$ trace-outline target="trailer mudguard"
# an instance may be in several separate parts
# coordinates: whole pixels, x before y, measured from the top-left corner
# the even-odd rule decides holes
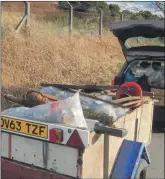
[[[150,160],[148,152],[146,147],[144,143],[127,140],[124,140],[121,146],[115,162],[111,172],[110,179],[130,179],[134,178],[140,161],[141,159],[145,159],[148,164],[150,164]]]

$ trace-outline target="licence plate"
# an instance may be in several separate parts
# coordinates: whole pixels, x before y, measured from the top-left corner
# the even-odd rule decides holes
[[[1,117],[1,129],[2,129],[14,132],[25,134],[32,136],[43,138],[48,138],[48,126],[46,125],[34,122],[32,122],[21,120],[5,117]]]

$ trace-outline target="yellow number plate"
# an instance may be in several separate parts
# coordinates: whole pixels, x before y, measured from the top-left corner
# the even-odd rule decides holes
[[[21,120],[13,119],[14,118],[1,117],[1,129],[3,129],[15,132],[29,135],[38,137],[43,138],[48,138],[48,126],[46,125],[40,124],[38,123],[25,121]]]

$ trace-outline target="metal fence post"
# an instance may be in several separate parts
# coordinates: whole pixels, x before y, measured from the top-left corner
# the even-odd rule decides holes
[[[99,35],[102,36],[102,32],[103,18],[103,11],[98,7],[97,7],[99,11],[100,14],[99,19]]]
[[[70,8],[69,11],[69,34],[71,35],[73,28],[73,6],[68,2],[67,2]]]
[[[25,13],[26,17],[25,26],[27,26],[30,18],[30,3],[26,1],[24,2],[25,6]]]
[[[124,19],[124,16],[121,12],[120,16],[121,14],[121,21],[125,20]]]
[[[22,27],[24,24],[25,26],[26,27],[29,21],[30,13],[30,3],[26,1],[24,1],[25,6],[25,10],[24,15],[20,22],[19,23],[16,28],[16,32],[20,32],[19,31]]]

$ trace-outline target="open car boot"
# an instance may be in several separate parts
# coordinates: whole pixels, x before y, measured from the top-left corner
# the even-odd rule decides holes
[[[150,92],[151,89],[150,86],[148,82],[148,78],[145,74],[139,78],[137,82],[141,87],[143,91],[147,91]]]

